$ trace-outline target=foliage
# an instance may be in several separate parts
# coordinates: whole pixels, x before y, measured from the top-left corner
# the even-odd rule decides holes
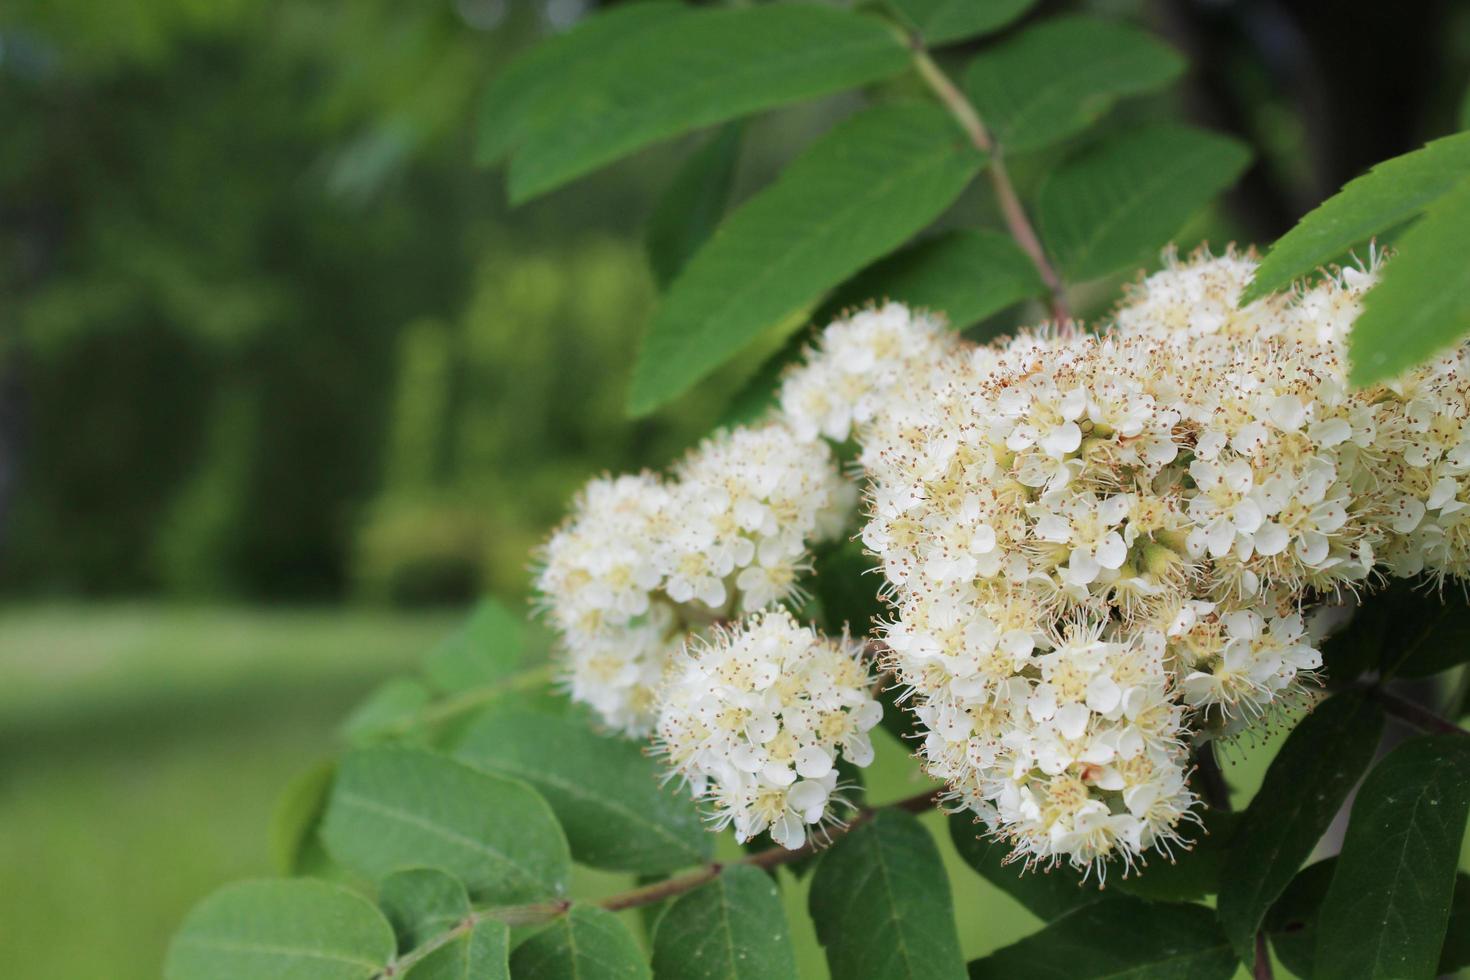
[[[866,732],[878,721],[870,635],[880,584],[863,585],[857,549],[831,544],[826,485],[797,466],[777,506],[701,474],[698,455],[678,471],[683,496],[651,474],[594,485],[577,507],[607,506],[622,534],[673,521],[623,486],[691,511],[707,505],[731,560],[618,570],[603,584],[634,625],[609,651],[590,643],[569,686],[599,682],[626,695],[617,718],[591,718],[584,693],[566,704],[547,665],[516,653],[506,615],[484,605],[462,635],[433,655],[424,674],[383,685],[347,721],[345,750],[329,778],[307,778],[282,810],[295,851],[322,844],[322,874],[356,883],[361,893],[296,878],[226,887],[186,918],[170,952],[170,980],[228,976],[255,955],[320,958],[348,976],[682,977],[792,974],[774,869],[809,872],[807,912],[834,977],[1230,977],[1243,959],[1261,973],[1284,916],[1313,919],[1313,974],[1427,977],[1458,952],[1455,862],[1470,805],[1466,734],[1385,687],[1395,675],[1461,668],[1464,597],[1452,595],[1409,636],[1373,618],[1407,597],[1365,598],[1354,648],[1333,677],[1341,690],[1294,729],[1246,813],[1236,819],[1207,744],[1243,729],[1242,715],[1277,711],[1317,662],[1296,609],[1179,611],[1180,630],[1229,631],[1217,673],[1174,674],[1129,646],[1074,627],[1051,646],[1122,653],[1114,670],[1158,675],[1156,700],[1124,707],[1122,688],[1085,681],[1069,703],[978,704],[964,710],[1056,719],[1056,785],[1102,808],[1088,817],[1138,827],[1129,849],[1096,848],[1084,828],[1070,847],[1028,847],[1014,826],[1036,801],[978,790],[988,744],[961,745],[969,775],[904,799],[849,803],[840,790],[875,754]],[[630,413],[651,413],[740,358],[779,352],[759,375],[765,398],[810,311],[886,292],[957,307],[961,326],[1035,298],[1071,331],[1071,287],[1144,262],[1244,172],[1251,154],[1233,139],[1169,120],[1089,132],[1113,103],[1166,86],[1182,69],[1177,54],[1133,29],[1076,20],[1032,23],[975,58],[962,91],[926,45],[983,35],[1023,12],[1024,2],[956,6],[896,0],[883,11],[778,4],[707,9],[657,2],[596,17],[512,65],[491,88],[477,144],[485,162],[507,160],[511,199],[531,199],[662,139],[722,123],[671,184],[647,238],[661,291],[632,374]],[[957,817],[949,825],[964,861],[1046,921],[1038,932],[966,965],[955,923],[952,885],[934,838],[916,816],[948,795],[982,814],[1025,868],[1012,867]],[[1450,245],[1469,223],[1459,182],[1431,203],[1380,176],[1368,203],[1339,203],[1355,236],[1425,211],[1368,304],[1361,333],[1373,344],[1372,317],[1449,274]],[[737,156],[752,144],[737,120],[777,106],[862,88],[861,107],[811,142],[779,175],[732,205]],[[826,536],[819,569],[850,580],[782,591],[802,615],[857,634],[826,654],[808,695],[781,658],[818,642],[792,615],[739,606],[782,560],[781,524],[770,511],[803,513],[795,551]],[[1062,719],[1114,711],[1141,743],[1134,758],[1178,775],[1153,801],[1088,797],[1132,783],[1086,755]],[[461,360],[434,324],[412,332],[399,421],[413,428],[446,412],[441,379]],[[768,827],[779,846],[715,863],[692,795],[657,781],[659,767],[606,727],[645,734],[744,846]],[[798,446],[772,428],[761,437],[719,436],[700,452],[754,464],[774,484]],[[1008,234],[966,226],[919,240],[983,178]],[[1458,333],[1460,289],[1447,288],[1411,322],[1438,337],[1410,347],[1400,368]],[[1298,888],[1299,871],[1363,772],[1340,858]],[[1049,431],[998,438],[1013,455],[1046,438],[1088,453],[1072,393],[1063,392]],[[1249,553],[1263,521],[1242,504],[1191,549]],[[1025,196],[1010,175],[1005,154],[1077,137]],[[643,885],[608,895],[577,889],[572,864],[642,873]],[[660,646],[706,628],[677,653],[681,684],[635,660],[634,641]],[[1131,547],[1120,538],[1071,555],[1072,569],[1119,570]],[[439,464],[405,436],[394,459],[405,481],[422,484]],[[1428,729],[1373,764],[1386,713]],[[1252,692],[1189,707],[1168,699],[1200,679]],[[1312,233],[1318,214],[1296,233],[1310,256],[1351,243],[1342,232]],[[1027,485],[1101,508],[1065,471]],[[1261,408],[1284,431],[1302,428],[1302,403],[1291,396]],[[574,541],[595,563],[638,545],[590,534]],[[1201,438],[1180,481],[1208,490],[1211,458]],[[653,909],[651,957],[620,911]],[[935,320],[901,314],[940,351],[952,339]],[[1093,444],[1131,436],[1101,417],[1086,419]],[[667,603],[651,608],[644,577],[668,576]],[[1257,642],[1277,659],[1236,666],[1233,655]],[[918,714],[931,739],[946,723],[931,701]],[[601,605],[570,626],[599,638]],[[960,668],[934,668],[928,682],[959,687]],[[849,458],[852,418],[828,433]],[[768,780],[746,798],[737,770]],[[1345,595],[1336,577],[1300,585]],[[330,922],[341,921],[340,945],[324,946]],[[1168,573],[1181,552],[1149,556]],[[1055,77],[1043,92],[1013,81]],[[888,629],[889,647],[920,642]],[[791,729],[822,733],[798,748]],[[993,636],[985,654],[1015,656]],[[507,345],[535,343],[517,328]]]

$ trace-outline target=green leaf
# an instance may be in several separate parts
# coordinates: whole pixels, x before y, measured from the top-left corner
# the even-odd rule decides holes
[[[1236,958],[1208,908],[1199,905],[1151,903],[1124,895],[1109,900],[1087,904],[1056,920],[1038,932],[969,965],[970,980],[1185,980],[1228,980],[1235,972]]]
[[[1245,169],[1251,154],[1241,143],[1213,133],[1177,124],[1154,123],[1106,138],[1065,161],[1040,187],[1037,204],[1042,236],[1066,275],[1075,280],[1093,279],[1145,261],[1218,193],[1231,185]]]
[[[549,806],[535,791],[520,782],[482,772],[435,753],[412,748],[384,747],[353,751],[342,761],[321,833],[329,852],[341,863],[377,880],[407,867],[439,867],[463,880],[474,898],[505,903],[532,901],[564,894],[570,870],[570,857],[565,839]]]
[[[689,157],[661,196],[645,231],[645,246],[655,281],[661,291],[666,289],[690,258],[709,237],[722,218],[729,203],[740,154],[742,127],[736,122],[722,128]]]
[[[938,45],[997,31],[1013,21],[1035,4],[1037,0],[889,0],[889,5],[904,24],[918,32],[923,42],[929,45]]]
[[[1461,130],[1470,130],[1470,87],[1467,87],[1461,102],[1458,115],[1458,125]]]
[[[1435,140],[1419,150],[1382,162],[1344,186],[1342,190],[1302,218],[1295,227],[1275,243],[1258,268],[1254,278],[1241,297],[1242,305],[1288,285],[1291,281],[1339,257],[1346,250],[1415,217],[1453,188],[1470,170],[1470,132]]]
[[[333,980],[369,980],[385,968],[394,954],[394,937],[388,923],[371,903],[343,887],[309,879],[244,881],[225,886],[200,902],[189,912],[170,945],[163,974],[169,980]]]
[[[985,162],[938,106],[918,104],[875,107],[843,122],[819,139],[773,183],[732,212],[674,283],[655,316],[636,365],[630,397],[631,411],[644,414],[688,389],[765,330],[787,319],[857,270],[902,244],[947,209]]]
[[[785,915],[777,887],[770,877],[754,867],[734,864],[705,885],[678,898],[661,917],[653,936],[653,974],[661,980],[796,980],[798,972]]]
[[[1199,814],[1204,826],[1181,825],[1180,830],[1191,846],[1171,859],[1162,855],[1156,856],[1141,869],[1125,877],[1120,876],[1115,886],[1118,890],[1146,900],[1164,902],[1187,902],[1201,899],[1220,890],[1222,875],[1227,864],[1230,847],[1242,815],[1203,807]]]
[[[1282,964],[1298,977],[1314,977],[1318,917],[1338,860],[1333,857],[1309,865],[1295,876],[1265,917],[1264,926],[1274,952]]]
[[[710,860],[714,837],[704,826],[694,802],[662,783],[663,768],[645,754],[639,743],[596,735],[582,722],[510,707],[486,711],[467,729],[454,754],[478,769],[518,778],[538,789],[557,814],[577,862],[600,868],[650,873],[671,871]]]
[[[384,879],[379,889],[379,904],[393,928],[401,952],[407,952],[463,921],[472,911],[466,887],[455,877],[436,868],[410,868],[392,873]]]
[[[503,921],[485,920],[475,924],[470,932],[433,951],[404,975],[404,980],[509,980],[510,929]]]
[[[613,914],[593,906],[578,905],[517,947],[511,957],[511,973],[518,980],[644,980],[652,976],[636,940]]]
[[[1308,866],[1297,875],[1267,916],[1265,926],[1277,957],[1281,963],[1299,977],[1315,977],[1315,957],[1321,907],[1330,886],[1338,859],[1333,857]],[[1456,875],[1449,924],[1435,971],[1440,976],[1452,974],[1470,964],[1470,876],[1462,872]]]
[[[1433,977],[1446,933],[1454,887],[1455,867],[1470,810],[1470,737],[1447,735],[1415,738],[1399,745],[1372,769],[1355,798],[1338,865],[1322,907],[1315,959],[1320,980]]]
[[[352,711],[342,725],[342,735],[350,744],[361,745],[403,735],[411,731],[417,718],[432,699],[431,692],[424,684],[414,679],[401,677],[388,680],[379,686],[358,706]]]
[[[999,888],[1041,920],[1049,922],[1082,906],[1108,897],[1095,884],[1083,882],[1080,874],[1065,864],[1046,871],[1025,871],[1022,863],[1006,863],[1011,850],[1005,843],[985,836],[986,831],[968,811],[959,811],[947,817],[951,839],[961,858],[991,884]]]
[[[1328,699],[1297,725],[1274,758],[1234,837],[1226,863],[1217,906],[1220,922],[1243,961],[1253,963],[1255,936],[1269,909],[1290,883],[1297,870],[1310,855],[1354,785],[1372,762],[1385,722],[1379,706],[1362,691],[1347,691]]]
[[[278,873],[289,876],[300,873],[304,856],[321,820],[335,771],[335,762],[328,760],[316,764],[293,779],[278,799],[272,818],[270,839],[273,862]]]
[[[964,88],[999,145],[1008,152],[1024,152],[1040,148],[1082,131],[1106,113],[1120,98],[1160,89],[1182,74],[1186,62],[1176,52],[1147,33],[1124,24],[1090,17],[1075,16],[1051,18],[974,58],[966,72]]]
[[[965,229],[946,232],[908,247],[868,267],[836,290],[813,319],[823,325],[846,311],[873,301],[892,300],[943,314],[952,328],[959,331],[1022,300],[1044,293],[1045,287],[1032,263],[1009,236],[994,231]]]
[[[1470,246],[1470,169],[1465,170],[1466,177],[1429,207],[1425,215],[1396,242],[1396,255],[1384,265],[1379,283],[1364,295],[1364,310],[1353,326],[1349,339],[1350,379],[1358,387],[1395,376],[1458,341],[1470,330],[1470,276],[1465,275],[1465,252]]]
[[[463,625],[434,648],[426,659],[425,672],[431,685],[441,693],[455,693],[468,689],[489,686],[506,679],[520,666],[526,647],[526,627],[523,620],[493,598],[481,601]]]
[[[484,96],[478,126],[475,159],[482,167],[495,164],[520,144],[537,120],[554,113],[576,89],[581,68],[594,57],[607,57],[655,25],[689,14],[689,8],[678,2],[642,2],[622,4],[606,12],[585,18],[571,32],[548,39],[526,51],[494,79]]]
[[[965,976],[948,880],[935,844],[914,816],[898,810],[884,810],[837,842],[821,856],[811,884],[809,907],[833,977],[874,979],[943,980]]]
[[[1368,597],[1359,615],[1383,621],[1380,645],[1375,663],[1385,675],[1412,678],[1427,677],[1453,668],[1470,659],[1470,605],[1461,591],[1426,592],[1408,582],[1395,582],[1386,590]],[[1357,623],[1356,618],[1347,628],[1352,629]]]
[[[524,202],[646,145],[688,131],[788,103],[833,93],[899,74],[909,66],[909,53],[895,33],[876,18],[809,4],[694,10],[650,25],[617,45],[584,53],[581,62],[569,68],[566,97],[540,111],[509,168],[510,197],[514,203]]]

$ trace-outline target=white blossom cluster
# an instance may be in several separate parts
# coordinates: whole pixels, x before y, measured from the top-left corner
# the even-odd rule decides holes
[[[1236,307],[1256,263],[1233,253],[1178,262],[1140,284],[1100,336],[1040,331],[989,346],[935,344],[930,321],[883,307],[882,320],[910,340],[885,336],[885,347],[915,354],[890,361],[872,387],[851,383],[835,391],[857,393],[850,410],[802,394],[812,382],[867,359],[869,342],[848,323],[833,325],[781,398],[795,430],[842,437],[844,427],[821,420],[853,418],[871,501],[862,540],[881,562],[896,615],[882,630],[893,664],[926,731],[922,752],[928,769],[1028,862],[1098,868],[1114,856],[1130,867],[1151,847],[1168,853],[1195,799],[1186,784],[1189,740],[1248,725],[1275,704],[1299,700],[1321,659],[1302,613],[1314,604],[1368,587],[1375,573],[1463,575],[1470,565],[1466,464],[1470,464],[1470,372],[1457,352],[1393,385],[1352,393],[1346,382],[1345,338],[1373,272],[1350,270],[1306,292]]]
[[[924,766],[1028,865],[1131,868],[1178,845],[1196,799],[1188,784],[1190,745],[1249,727],[1272,710],[1309,699],[1325,622],[1386,575],[1470,578],[1470,362],[1461,348],[1389,384],[1354,392],[1347,383],[1346,337],[1378,260],[1295,293],[1238,304],[1256,265],[1252,256],[1234,253],[1178,260],[1136,285],[1098,334],[1047,327],[983,346],[964,342],[938,319],[890,302],[835,321],[785,378],[771,422],[715,436],[661,479],[647,474],[594,481],[548,546],[539,586],[566,647],[572,694],[630,735],[656,730],[665,759],[743,840],[765,831],[790,848],[834,815],[837,756],[861,765],[872,755],[866,733],[879,717],[860,643],[822,638],[774,606],[795,596],[813,541],[839,534],[855,488],[840,477],[828,442],[854,441],[869,504],[860,539],[880,563],[893,620],[878,626],[886,663],[923,728]]]
[[[570,516],[545,545],[537,586],[565,652],[565,670],[573,699],[591,705],[607,725],[633,736],[647,735],[656,714],[655,698],[671,659],[692,631],[793,597],[807,567],[809,544],[839,533],[855,496],[826,447],[803,444],[778,422],[755,428],[738,428],[711,436],[678,464],[668,480],[648,473],[593,480],[577,498]]]
[[[676,662],[661,696],[655,743],[673,772],[689,784],[696,798],[711,805],[717,828],[732,825],[740,843],[767,831],[781,846],[795,850],[806,842],[808,825],[818,828],[836,819],[835,807],[843,802],[836,766],[840,757],[859,767],[869,765],[875,753],[868,732],[881,719],[882,708],[869,691],[873,681],[862,641],[828,639],[801,625],[786,610],[758,613],[732,628],[717,629],[709,639],[692,643]]]

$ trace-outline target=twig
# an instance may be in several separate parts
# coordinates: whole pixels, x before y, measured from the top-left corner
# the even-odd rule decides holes
[[[734,862],[714,863],[680,876],[606,897],[594,903],[607,911],[618,911],[653,904],[692,890],[716,878],[729,866],[746,865],[767,870],[802,859],[829,845],[870,821],[880,812],[892,810],[921,813],[937,806],[942,790],[934,789],[895,802],[876,807],[863,807],[846,823],[829,831],[819,845],[815,840],[795,850],[776,847],[761,851]],[[548,921],[566,913],[573,905],[568,899],[527,905],[492,908],[476,911],[391,964],[379,976],[379,980],[402,976],[417,963],[435,951],[465,935],[482,922],[496,920],[519,924]]]
[[[976,148],[989,156],[988,174],[1010,234],[1030,259],[1048,290],[1051,312],[1060,330],[1069,330],[1072,319],[1064,284],[1048,258],[1009,177],[1003,158],[1003,148],[994,141],[973,105],[934,61],[917,37],[910,37],[917,72],[954,117]]]
[[[1368,689],[1372,696],[1377,699],[1387,714],[1409,723],[1423,731],[1438,734],[1450,734],[1470,736],[1470,732],[1450,721],[1436,714],[1425,707],[1379,687],[1374,686]]]
[[[1274,980],[1274,973],[1269,952],[1267,948],[1266,936],[1264,931],[1257,931],[1255,938],[1254,953],[1254,963],[1252,972],[1253,980]]]

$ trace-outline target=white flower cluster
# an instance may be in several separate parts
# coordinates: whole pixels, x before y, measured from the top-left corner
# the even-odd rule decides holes
[[[927,733],[922,751],[929,769],[1030,863],[1096,866],[1115,855],[1130,867],[1150,846],[1168,851],[1195,798],[1186,785],[1188,740],[1250,723],[1275,703],[1298,698],[1320,659],[1301,616],[1305,606],[1366,587],[1377,566],[1396,574],[1463,575],[1470,566],[1470,399],[1459,352],[1391,386],[1353,393],[1347,385],[1344,341],[1372,272],[1349,271],[1305,293],[1236,307],[1255,262],[1234,253],[1177,263],[1142,283],[1101,336],[1060,336],[1046,330],[987,347],[936,344],[929,321],[880,310],[891,331],[884,346],[913,354],[888,361],[874,387],[850,383],[833,391],[857,393],[852,405],[821,404],[792,427],[840,438],[853,418],[872,498],[862,540],[881,561],[897,615],[883,635]],[[841,364],[869,362],[868,341],[848,323],[834,326],[782,394],[788,415],[815,404],[810,379],[841,376]]]
[[[871,763],[874,753],[868,732],[881,719],[882,707],[870,694],[871,677],[861,641],[827,639],[800,625],[783,609],[755,614],[731,629],[717,629],[707,641],[693,643],[675,665],[660,700],[655,743],[673,771],[692,787],[695,797],[712,805],[717,827],[732,825],[741,843],[768,830],[776,843],[793,850],[807,842],[807,828],[835,820],[834,806],[842,803],[836,766],[839,758],[861,767]]]
[[[566,652],[566,671],[573,699],[593,706],[605,723],[630,735],[647,735],[655,716],[655,697],[669,663],[689,634],[719,621],[791,598],[808,561],[808,545],[838,533],[852,507],[855,491],[840,475],[830,450],[800,443],[786,427],[773,423],[757,428],[740,428],[714,435],[685,457],[668,480],[648,474],[593,480],[576,499],[569,518],[545,546],[537,586]]]

